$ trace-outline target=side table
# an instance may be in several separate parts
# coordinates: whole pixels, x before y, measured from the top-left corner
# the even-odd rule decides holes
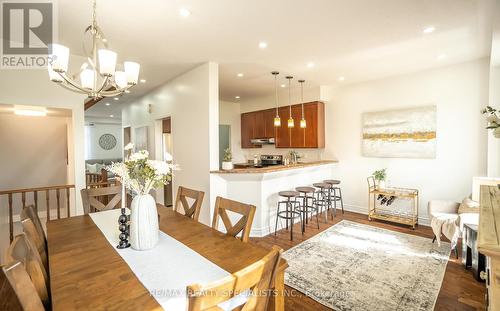
[[[485,270],[485,256],[478,252],[477,243],[478,230],[478,226],[473,224],[464,224],[464,227],[462,243],[462,262],[466,268],[471,268],[473,273],[474,277],[477,281],[484,282],[480,277],[480,273]]]

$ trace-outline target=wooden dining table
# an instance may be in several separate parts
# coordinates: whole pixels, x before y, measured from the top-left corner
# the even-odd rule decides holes
[[[47,232],[52,310],[161,310],[161,306],[143,285],[88,215],[65,218],[47,222]],[[228,272],[233,273],[257,261],[267,254],[269,250],[250,243],[243,243],[238,239],[226,235],[203,224],[182,215],[162,205],[158,205],[159,222],[160,230],[169,235]],[[284,272],[288,265],[282,258],[272,287],[276,294],[270,300],[268,310],[284,310]],[[180,266],[179,269],[189,269],[189,266]]]

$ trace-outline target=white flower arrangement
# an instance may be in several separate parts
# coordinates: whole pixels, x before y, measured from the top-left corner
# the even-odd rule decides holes
[[[108,165],[105,169],[119,177],[126,188],[130,190],[136,195],[144,195],[149,193],[152,189],[160,187],[169,183],[172,179],[173,170],[177,170],[177,166],[171,162],[172,157],[169,153],[168,156],[169,162],[154,160],[150,160],[148,151],[143,150],[133,153],[134,145],[130,142],[124,149],[127,151],[128,155],[123,162],[113,162],[109,167]]]

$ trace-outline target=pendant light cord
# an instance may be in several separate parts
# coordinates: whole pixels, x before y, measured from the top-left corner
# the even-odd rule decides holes
[[[292,79],[291,77],[287,77],[289,82],[289,89],[288,87],[289,91],[289,117],[292,118],[291,115],[291,79]]]
[[[276,117],[280,116],[279,115],[278,110],[278,99],[277,82],[277,74],[274,74],[275,81],[274,85],[275,83],[275,97],[276,113]]]

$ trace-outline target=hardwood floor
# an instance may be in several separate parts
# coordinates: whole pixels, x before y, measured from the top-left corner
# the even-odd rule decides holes
[[[452,252],[447,266],[446,271],[439,295],[435,306],[435,310],[484,310],[485,306],[484,300],[486,289],[484,283],[477,282],[473,277],[471,271],[465,270],[461,262],[461,258],[456,259],[454,252]],[[262,238],[251,238],[250,242],[270,248],[273,245],[277,245],[286,250],[304,241],[344,219],[383,228],[424,237],[432,239],[433,235],[431,228],[424,226],[419,226],[415,231],[408,227],[377,221],[369,221],[366,215],[351,212],[347,212],[343,215],[338,211],[334,221],[329,217],[327,225],[324,221],[324,216],[320,218],[320,228],[318,231],[315,221],[309,223],[303,236],[300,234],[300,225],[296,224],[294,228],[294,240],[290,242],[290,235],[289,231],[283,230],[278,231],[277,235],[272,234]],[[291,297],[285,297],[285,310],[331,310],[308,297],[294,290],[294,295]],[[459,243],[459,254],[462,246]],[[293,289],[286,287],[289,291]]]

